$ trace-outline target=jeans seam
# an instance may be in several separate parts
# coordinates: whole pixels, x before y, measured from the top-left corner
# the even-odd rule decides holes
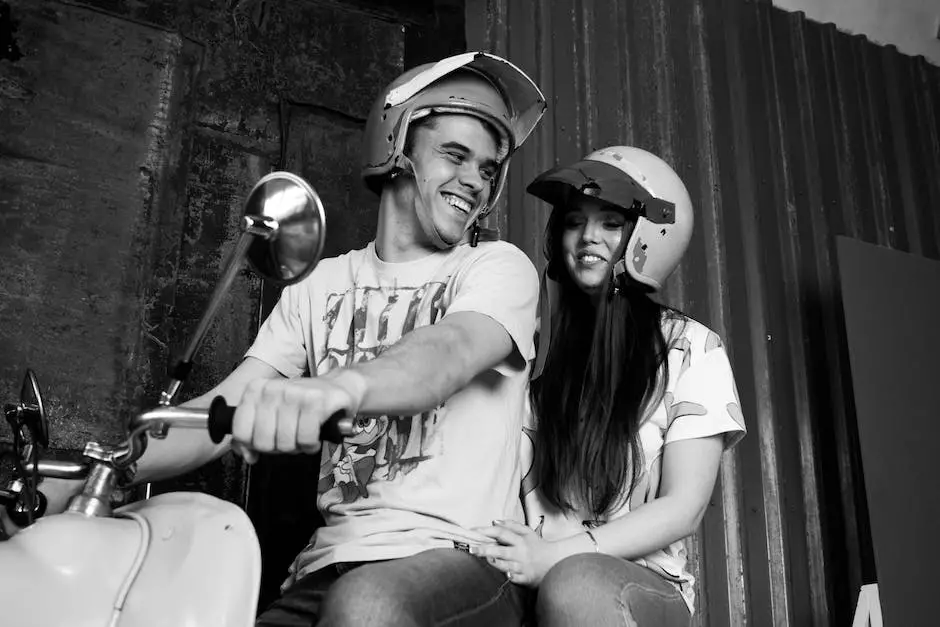
[[[490,599],[485,602],[463,611],[436,623],[438,625],[446,625],[474,614],[480,611],[487,609],[500,599],[507,587],[513,585],[510,581],[506,580],[501,584],[496,592]]]
[[[625,627],[638,627],[632,615],[631,606],[625,598],[628,592],[633,589],[638,589],[646,593],[656,597],[664,601],[684,601],[681,594],[676,590],[672,590],[668,592],[664,592],[655,588],[646,586],[637,582],[632,581],[625,584],[621,590],[618,596],[621,612]]]

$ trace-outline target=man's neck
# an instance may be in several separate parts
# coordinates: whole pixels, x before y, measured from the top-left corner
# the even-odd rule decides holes
[[[392,185],[388,185],[382,192],[379,209],[375,246],[377,256],[383,261],[390,263],[399,263],[413,261],[427,256],[439,250],[425,236],[415,213],[412,199],[404,198],[405,194],[397,193]]]

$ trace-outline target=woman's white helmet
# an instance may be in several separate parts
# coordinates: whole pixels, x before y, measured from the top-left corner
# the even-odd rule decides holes
[[[532,80],[515,65],[497,56],[482,52],[468,52],[411,69],[396,79],[380,93],[369,114],[364,135],[362,165],[362,176],[368,187],[378,194],[387,177],[407,168],[407,159],[403,153],[409,126],[414,121],[430,114],[456,113],[472,115],[486,121],[500,136],[499,149],[500,167],[493,181],[493,191],[486,207],[480,207],[468,221],[468,225],[485,216],[495,204],[504,186],[510,156],[528,137],[540,120],[546,108],[544,96]]]
[[[635,280],[655,291],[661,290],[665,281],[677,267],[688,246],[693,229],[694,220],[690,196],[681,179],[667,163],[655,155],[639,148],[624,146],[611,146],[591,153],[576,163],[551,169],[535,179],[527,188],[528,192],[558,208],[566,204],[573,193],[593,197],[623,209],[635,217],[636,224],[624,249],[624,257],[614,263],[614,277],[625,271]]]

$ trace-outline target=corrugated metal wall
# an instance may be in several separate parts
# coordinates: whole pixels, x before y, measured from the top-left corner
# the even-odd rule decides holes
[[[686,259],[669,287],[666,299],[721,332],[729,344],[750,433],[723,463],[720,485],[693,549],[700,579],[699,625],[845,625],[851,623],[860,584],[875,580],[848,365],[834,237],[841,234],[932,258],[940,258],[940,68],[772,7],[769,3],[734,0],[467,0],[468,48],[500,52],[532,74],[549,97],[550,109],[540,130],[516,158],[500,226],[506,236],[540,263],[546,213],[524,193],[524,185],[544,169],[607,144],[634,144],[662,155],[683,176],[697,204],[697,230]]]

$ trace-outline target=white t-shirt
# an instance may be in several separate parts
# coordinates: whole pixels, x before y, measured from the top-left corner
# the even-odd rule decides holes
[[[673,338],[668,356],[669,378],[662,398],[640,427],[639,436],[644,459],[636,486],[629,500],[617,511],[599,521],[587,509],[564,514],[544,499],[531,474],[537,421],[530,413],[526,416],[522,452],[524,474],[523,491],[526,516],[529,526],[540,530],[543,538],[553,540],[571,536],[623,516],[644,503],[654,500],[659,492],[664,446],[671,442],[723,434],[725,447],[730,448],[745,435],[745,426],[729,361],[719,336],[698,322],[684,317],[664,317],[663,331],[668,343]],[[633,561],[652,570],[677,587],[692,612],[694,605],[694,577],[686,570],[687,554],[682,540]]]
[[[538,295],[538,275],[528,258],[516,247],[500,241],[461,246],[406,263],[385,263],[378,258],[373,245],[321,262],[308,279],[286,288],[247,355],[264,361],[289,378],[319,372],[375,358],[411,330],[434,323],[456,312],[479,312],[498,322],[510,335],[519,354],[482,374],[435,409],[416,416],[358,416],[367,429],[342,445],[324,444],[318,487],[318,507],[326,522],[296,559],[286,584],[334,562],[367,561],[405,557],[427,549],[487,540],[469,529],[503,518],[520,519],[518,437],[526,409],[526,388]]]

